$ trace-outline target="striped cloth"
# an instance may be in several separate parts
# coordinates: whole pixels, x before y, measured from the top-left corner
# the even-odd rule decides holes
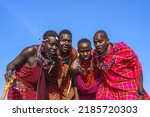
[[[24,65],[21,66],[17,69],[15,75],[16,73],[16,80],[10,88],[7,96],[9,100],[34,100],[36,99],[37,85],[38,81],[41,71],[40,66],[38,65],[35,67],[28,67]]]
[[[49,77],[50,83],[49,96],[50,100],[70,100],[74,99],[74,90],[72,80],[69,74],[69,69],[70,65],[75,58],[77,57],[77,53],[75,49],[73,47],[71,50],[71,53],[66,57],[65,58],[59,55],[58,58],[58,65],[57,69],[59,69],[55,71],[57,75],[53,76],[55,75]]]
[[[10,100],[26,100],[26,91],[25,87],[23,83],[19,81],[15,81],[11,87],[9,88],[8,95],[7,99]]]
[[[110,99],[121,100],[128,99],[126,100],[138,99],[138,92],[137,92],[139,84],[140,78],[139,78],[141,71],[142,73],[142,68],[137,56],[132,49],[125,44],[125,43],[122,42],[115,45],[111,45],[110,48],[109,54],[105,57],[100,57],[98,58],[101,63],[106,64],[112,61],[113,56],[115,60],[108,69],[100,69],[100,72],[103,79],[103,83],[102,84],[99,88],[97,92],[96,97],[98,99]],[[93,56],[97,56],[97,54],[95,50],[93,53]],[[145,91],[145,98],[148,98],[148,95]],[[97,64],[98,64],[96,60],[95,58],[96,65]]]

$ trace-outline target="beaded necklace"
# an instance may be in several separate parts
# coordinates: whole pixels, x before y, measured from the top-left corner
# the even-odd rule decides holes
[[[43,55],[41,53],[42,52],[41,50],[42,50],[42,45],[40,45],[38,46],[38,50],[37,50],[37,59],[38,59],[38,61],[41,67],[44,69],[48,70],[48,73],[51,71],[52,68],[54,67],[55,64],[55,61],[53,57],[51,57],[49,54],[46,53],[44,58]],[[45,57],[47,57],[45,58]],[[47,59],[46,59],[47,58]]]
[[[99,60],[99,56],[97,56],[99,55],[95,56],[97,64],[98,69],[106,70],[110,69],[112,65],[115,61],[116,54],[116,50],[111,43],[114,53],[114,54],[110,62],[106,63],[101,63]],[[110,50],[111,49],[107,50],[110,51]]]
[[[58,58],[61,64],[69,64],[69,66],[72,61],[70,61],[70,59],[72,55],[70,51],[68,52],[68,56],[64,57],[61,56],[61,53],[59,49],[57,53],[58,54]]]
[[[90,62],[90,66],[87,68],[85,68],[81,66],[81,62],[79,58],[78,59],[77,66],[81,74],[82,72],[84,75],[91,71],[91,69],[92,71],[94,66],[93,62],[94,64],[93,60],[93,56],[92,59]]]

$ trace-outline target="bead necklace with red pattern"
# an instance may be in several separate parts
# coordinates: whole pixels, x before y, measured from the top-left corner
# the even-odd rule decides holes
[[[110,43],[112,46],[114,53],[114,54],[110,62],[106,63],[101,63],[99,60],[99,56],[97,56],[99,55],[95,56],[97,64],[98,69],[106,70],[110,69],[110,68],[115,61],[116,51],[112,44]],[[109,49],[108,51],[110,51],[110,46]]]
[[[92,59],[90,62],[90,66],[87,68],[85,68],[81,66],[81,62],[79,58],[78,59],[77,66],[81,74],[82,72],[84,75],[91,71],[91,69],[92,71],[94,66],[93,62],[94,64],[93,60],[93,56]]]
[[[45,69],[48,70],[48,74],[54,66],[55,65],[55,61],[54,58],[52,58],[51,56],[48,55],[48,54],[45,54],[45,57],[43,57],[43,55],[42,55],[41,51],[42,52],[43,45],[42,44],[38,46],[38,50],[37,50],[37,58],[39,63],[41,67]],[[45,57],[47,57],[45,58]],[[46,58],[48,58],[46,59]],[[45,52],[45,51],[44,51]]]

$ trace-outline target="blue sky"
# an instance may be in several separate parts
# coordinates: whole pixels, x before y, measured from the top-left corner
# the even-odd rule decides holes
[[[4,73],[6,72],[6,68],[7,64],[17,56],[22,50],[24,48],[28,46],[40,43],[39,38],[43,36],[44,32],[51,29],[57,31],[58,33],[63,29],[68,29],[72,32],[73,36],[73,45],[76,49],[77,45],[77,41],[82,38],[85,37],[92,41],[93,34],[98,30],[101,29],[105,30],[107,32],[111,42],[119,42],[123,41],[133,48],[133,49],[138,56],[141,62],[143,67],[144,79],[144,87],[150,95],[150,64],[149,60],[150,56],[148,47],[150,46],[150,41],[149,37],[150,31],[150,0],[0,0],[0,38],[1,42],[0,51],[1,56],[0,63],[0,94],[1,96],[4,88]]]

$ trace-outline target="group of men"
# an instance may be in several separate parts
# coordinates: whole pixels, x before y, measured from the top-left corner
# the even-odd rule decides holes
[[[109,42],[109,39],[106,32],[102,30],[96,32],[93,37],[93,42],[96,49],[92,50],[91,43],[90,39],[83,38],[78,41],[78,50],[76,51],[72,46],[72,32],[66,29],[60,32],[59,35],[56,32],[52,30],[47,31],[43,36],[42,43],[38,45],[31,46],[26,48],[12,61],[7,65],[5,77],[7,83],[14,73],[16,77],[13,83],[9,89],[7,98],[10,100],[75,100],[73,99],[80,100],[128,100],[149,99],[149,96],[146,92],[143,87],[143,79],[142,68],[137,56],[132,49],[123,42],[114,44]]]

